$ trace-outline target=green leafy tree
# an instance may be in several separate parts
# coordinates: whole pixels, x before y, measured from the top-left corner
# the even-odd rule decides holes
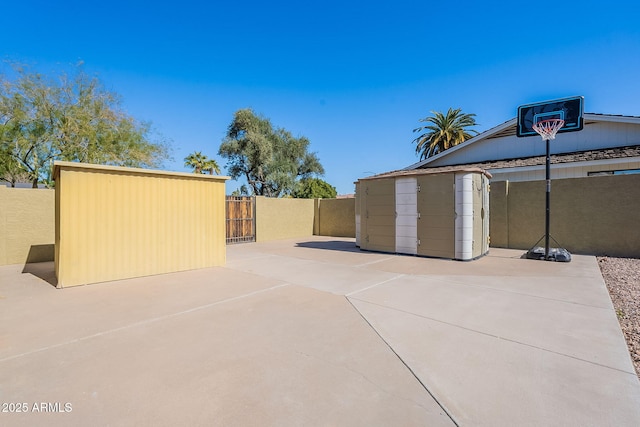
[[[240,188],[235,190],[231,193],[231,196],[249,196],[249,192],[247,186],[244,184],[242,184]]]
[[[293,197],[298,198],[335,198],[337,194],[336,188],[332,186],[324,180],[317,178],[307,178],[300,180],[295,190],[292,194]]]
[[[282,128],[274,128],[269,119],[257,115],[250,109],[241,109],[236,112],[225,137],[219,148],[219,155],[228,160],[228,170],[230,175],[234,180],[244,176],[255,195],[274,197],[289,195],[295,190],[297,180],[323,174],[324,170],[316,154],[308,152],[309,140],[305,137],[293,137],[291,133]]]
[[[10,150],[0,153],[0,181],[4,180],[10,183],[11,187],[15,187],[16,183],[21,182],[29,182],[29,175],[11,155]]]
[[[198,151],[190,154],[184,159],[186,167],[190,167],[194,169],[194,173],[199,174],[203,174],[207,172],[210,174],[220,174],[220,169],[217,163],[214,159],[210,159],[205,155]]]
[[[27,178],[34,188],[41,182],[51,185],[51,171],[54,160],[61,160],[134,167],[158,167],[168,156],[168,145],[163,141],[151,142],[151,128],[149,123],[137,121],[122,110],[119,96],[105,89],[99,80],[84,73],[79,67],[73,76],[62,74],[54,78],[50,78],[22,67],[14,66],[14,79],[0,74],[0,178],[10,182],[18,175]]]
[[[475,121],[475,114],[463,113],[460,108],[456,109],[449,108],[448,112],[444,114],[440,112],[430,112],[434,115],[418,120],[429,124],[414,129],[413,132],[424,132],[411,142],[417,143],[416,152],[422,160],[442,152],[471,138],[479,132],[468,129],[477,125]]]

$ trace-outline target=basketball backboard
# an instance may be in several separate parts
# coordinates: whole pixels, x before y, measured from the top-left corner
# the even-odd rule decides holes
[[[517,130],[517,136],[522,137],[539,135],[533,128],[534,124],[544,120],[555,119],[559,119],[564,120],[564,125],[559,129],[558,133],[574,131],[579,131],[583,129],[583,111],[584,97],[580,96],[522,105],[518,107]]]

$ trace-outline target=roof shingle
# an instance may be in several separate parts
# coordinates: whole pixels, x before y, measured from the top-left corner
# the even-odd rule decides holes
[[[599,160],[633,157],[640,157],[640,145],[621,147],[560,154],[551,154],[551,164],[557,164]],[[474,163],[470,164],[458,165],[470,168],[478,168],[491,171],[489,170],[518,167],[546,165],[546,156],[536,156],[525,158],[500,160]],[[451,166],[435,167],[431,168],[426,165],[420,168],[434,170],[451,168]]]

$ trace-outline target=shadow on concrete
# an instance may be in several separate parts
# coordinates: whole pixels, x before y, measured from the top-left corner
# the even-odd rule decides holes
[[[45,262],[54,261],[55,253],[55,244],[42,244],[40,245],[31,245],[26,259],[25,264]]]
[[[49,262],[44,262],[26,263],[23,268],[22,273],[26,273],[31,274],[39,278],[53,286],[57,288],[57,280],[55,272],[55,265],[53,261],[47,261]]]
[[[355,242],[343,241],[310,241],[308,242],[300,242],[296,244],[296,247],[300,247],[316,249],[329,250],[349,252],[360,252],[360,248],[356,247]]]

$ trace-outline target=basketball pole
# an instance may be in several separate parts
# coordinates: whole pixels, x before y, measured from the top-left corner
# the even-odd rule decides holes
[[[546,203],[545,226],[545,260],[549,260],[549,254],[550,244],[549,240],[550,232],[550,195],[551,189],[550,166],[550,144],[549,139],[546,139]]]

